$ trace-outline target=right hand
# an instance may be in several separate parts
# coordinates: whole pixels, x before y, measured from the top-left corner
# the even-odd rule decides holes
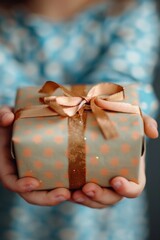
[[[0,180],[4,186],[5,187],[11,191],[19,193],[21,197],[22,197],[29,203],[37,205],[46,206],[53,206],[58,204],[63,201],[68,200],[71,198],[71,194],[69,190],[64,188],[58,188],[54,190],[48,191],[33,191],[39,188],[40,183],[37,179],[29,177],[27,177],[19,179],[17,175],[16,166],[14,161],[12,157],[11,158],[10,144],[11,140],[12,126],[14,119],[14,115],[9,107],[3,107],[1,108],[0,109],[0,154],[1,152],[0,159]]]

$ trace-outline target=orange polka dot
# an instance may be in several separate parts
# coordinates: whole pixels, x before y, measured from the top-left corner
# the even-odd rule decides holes
[[[122,122],[126,122],[128,120],[127,117],[123,117],[125,116],[121,117],[118,119]]]
[[[32,133],[32,131],[30,130],[25,130],[24,133],[28,135]]]
[[[20,138],[18,137],[13,137],[13,141],[16,143],[20,143]]]
[[[15,130],[19,130],[20,128],[20,126],[19,125],[15,125],[14,128]]]
[[[27,177],[33,177],[34,175],[32,170],[27,170],[26,172],[25,170],[24,176]]]
[[[118,157],[113,157],[110,162],[111,165],[114,166],[118,166],[119,165],[119,161]]]
[[[118,124],[114,121],[110,122],[112,123],[112,125],[116,127],[117,125]]]
[[[62,144],[64,140],[65,139],[61,136],[56,136],[54,139],[54,141],[58,144]]]
[[[107,176],[109,171],[107,170],[109,169],[103,168],[102,168],[100,172],[102,176]]]
[[[93,165],[98,165],[99,163],[99,159],[95,156],[94,156],[90,158],[90,163]]]
[[[45,126],[42,124],[37,124],[36,127],[37,129],[41,129]]]
[[[69,179],[69,175],[68,172],[64,174],[64,178],[67,179]]]
[[[52,119],[51,119],[47,121],[47,123],[52,124],[54,124],[54,120]]]
[[[47,172],[44,172],[44,176],[49,179],[52,179],[54,177],[53,172],[49,171],[45,171]]]
[[[132,161],[133,166],[138,166],[139,162],[139,159],[135,158],[133,158]]]
[[[44,155],[47,157],[51,157],[52,156],[54,152],[52,148],[45,148],[44,151]]]
[[[48,129],[44,132],[48,135],[53,135],[54,132],[53,129]]]
[[[126,126],[122,126],[121,129],[123,131],[128,131],[129,128]]]
[[[65,187],[63,183],[59,181],[60,182],[56,182],[55,184],[55,188],[58,188]]]
[[[40,135],[35,135],[32,139],[34,143],[38,144],[42,142],[42,136]]]
[[[88,181],[96,184],[98,184],[98,182],[99,182],[97,178],[92,178]]]
[[[121,147],[121,151],[124,153],[129,153],[131,149],[130,145],[128,144],[122,144]]]
[[[31,157],[32,153],[32,150],[29,148],[24,148],[23,151],[23,156],[26,157]]]
[[[86,144],[85,147],[86,153],[89,153],[90,151],[89,145]]]
[[[22,159],[20,160],[18,160],[17,163],[19,167],[23,166],[23,162],[24,163]]]
[[[65,126],[66,125],[63,124],[59,125],[59,128],[62,130],[66,129],[65,128]]]
[[[100,152],[104,154],[109,153],[110,148],[107,144],[103,144],[102,146],[101,144],[100,151]]]
[[[30,121],[25,121],[26,126],[27,125],[31,125],[33,123]]]
[[[125,177],[129,174],[129,170],[126,168],[122,168],[120,171],[120,175]]]
[[[92,141],[95,141],[98,137],[98,133],[96,132],[91,132],[90,137]]]
[[[91,123],[92,126],[97,126],[97,121],[95,120],[94,119]]]
[[[43,165],[42,161],[38,160],[34,161],[34,166],[39,169],[43,167]]]
[[[56,169],[62,169],[64,165],[64,163],[62,161],[58,160],[56,162],[55,160],[55,165]]]
[[[133,124],[134,126],[138,126],[139,124],[139,122],[138,121],[134,121]]]
[[[139,139],[140,135],[140,133],[138,132],[133,132],[132,137],[135,141],[136,140]]]

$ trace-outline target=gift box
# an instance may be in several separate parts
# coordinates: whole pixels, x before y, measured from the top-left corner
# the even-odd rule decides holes
[[[40,183],[39,190],[44,189],[53,189],[59,187],[65,187],[71,189],[80,189],[85,183],[92,182],[96,183],[103,187],[109,187],[109,180],[117,176],[122,176],[137,183],[139,178],[139,169],[144,143],[144,132],[143,121],[138,104],[137,85],[132,85],[122,86],[111,83],[102,83],[94,86],[84,85],[67,86],[65,87],[53,82],[47,82],[41,89],[38,87],[27,87],[19,89],[17,93],[15,108],[15,119],[13,127],[12,146],[12,151],[16,160],[18,173],[19,177],[31,176],[39,179]]]

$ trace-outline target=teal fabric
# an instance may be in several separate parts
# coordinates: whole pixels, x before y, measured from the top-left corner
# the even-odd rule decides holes
[[[154,1],[150,0],[137,0],[135,6],[121,14],[117,16],[111,16],[108,14],[111,7],[110,1],[102,4],[97,5],[79,14],[71,20],[61,23],[54,23],[44,18],[37,15],[31,15],[24,10],[13,11],[10,15],[1,12],[0,20],[0,105],[6,104],[13,105],[17,88],[21,86],[36,85],[41,85],[47,80],[51,80],[65,84],[92,83],[107,82],[126,83],[139,83],[139,94],[142,111],[151,115],[155,115],[158,105],[157,100],[151,85],[153,80],[153,73],[158,57],[158,42],[159,38],[158,33],[159,24]],[[143,193],[138,199],[125,199],[116,205],[102,210],[92,209],[67,202],[55,207],[46,207],[32,206],[27,203],[17,195],[8,191],[1,187],[0,192],[1,196],[0,207],[1,216],[0,225],[0,239],[3,240],[39,240],[43,239],[52,240],[95,240],[99,239],[104,240],[141,240],[146,239],[147,231],[147,221],[145,197]]]

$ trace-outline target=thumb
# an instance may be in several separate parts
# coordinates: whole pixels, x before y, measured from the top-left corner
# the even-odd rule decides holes
[[[0,127],[4,127],[9,126],[13,123],[14,117],[14,113],[13,115],[12,109],[7,106],[3,106],[5,107],[0,108]]]

